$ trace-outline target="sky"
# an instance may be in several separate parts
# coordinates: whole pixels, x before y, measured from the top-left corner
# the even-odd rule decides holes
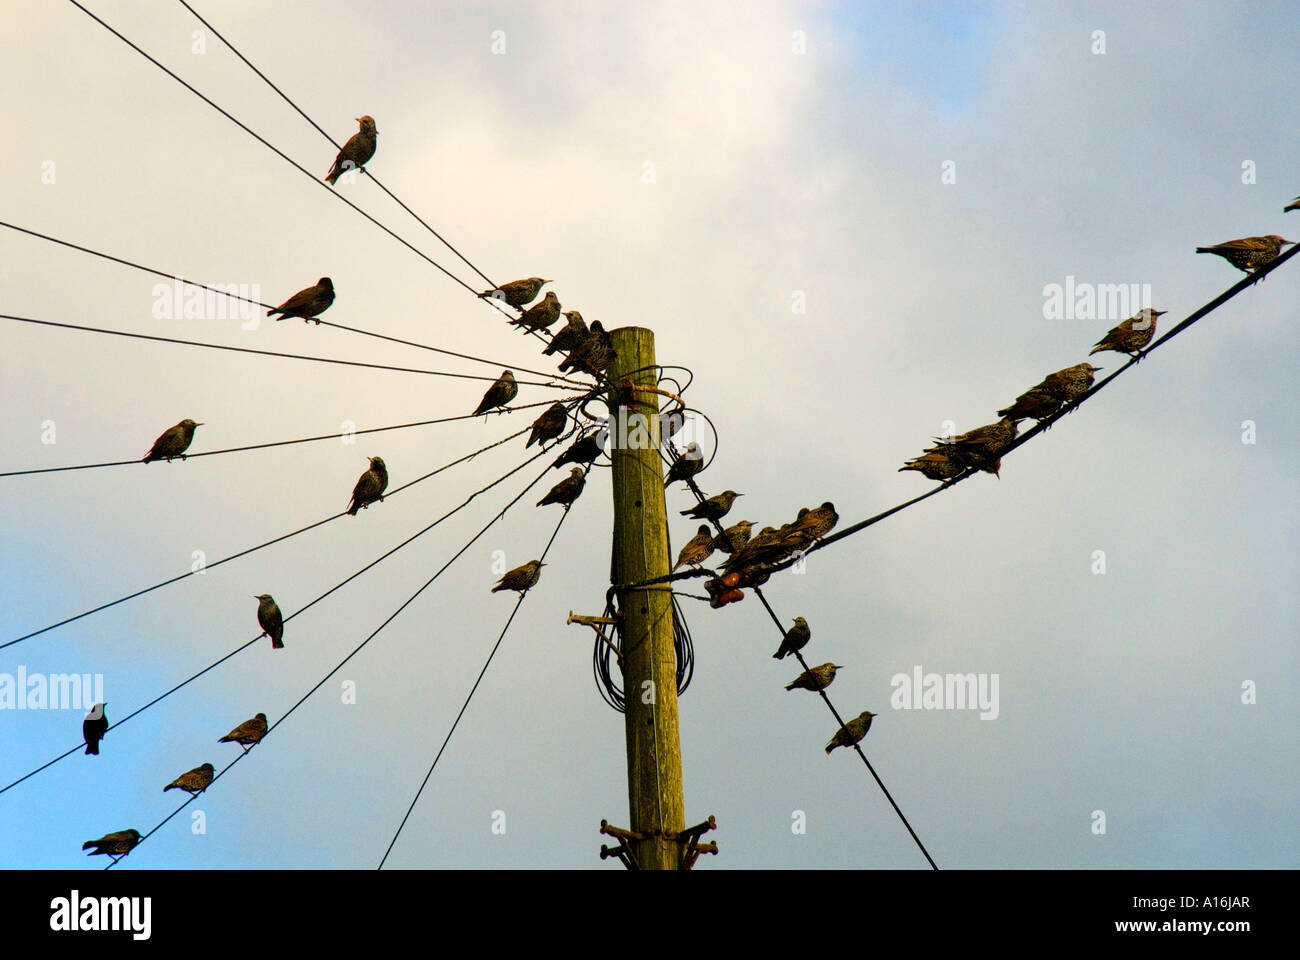
[[[1293,7],[1251,4],[211,3],[193,5],[338,141],[369,113],[379,128],[374,174],[496,281],[539,275],[589,322],[654,329],[659,362],[695,372],[686,398],[718,427],[717,456],[699,485],[745,493],[727,519],[777,525],[829,498],[847,526],[926,490],[930,482],[897,469],[945,429],[980,426],[1048,372],[1077,363],[1121,316],[1049,317],[1044,290],[1054,284],[1147,284],[1165,330],[1241,277],[1195,246],[1300,229],[1282,207],[1300,191],[1291,84]],[[940,868],[1277,868],[1297,865],[1297,581],[1296,266],[1286,265],[1179,336],[1002,465],[826,549],[764,588],[779,617],[810,622],[809,662],[844,664],[829,694],[843,714],[878,713],[863,748]],[[250,284],[272,304],[328,274],[338,295],[324,319],[492,360],[486,365],[303,323],[157,316],[157,277],[0,228],[0,312],[42,320],[494,378],[503,366],[551,371],[550,359],[467,291],[288,165],[70,5],[3,2],[0,118],[10,133],[0,219],[205,283]],[[564,471],[553,471],[259,746],[117,868],[372,868],[377,865],[513,608],[513,594],[490,594],[496,561],[513,567],[541,553],[560,511],[531,506]],[[594,471],[388,859],[388,868],[620,869],[598,859],[600,821],[628,825],[623,719],[600,700],[591,675],[591,632],[565,617],[600,613],[609,583],[610,473]],[[384,457],[394,487],[527,426],[530,412],[159,464],[0,477],[0,643],[189,570],[338,513],[370,455]],[[183,347],[3,321],[3,471],[137,459],[163,429],[186,417],[201,421],[192,453],[470,413],[489,383]],[[856,756],[822,751],[836,725],[818,697],[784,688],[799,668],[771,659],[780,637],[755,597],[719,610],[682,599],[695,647],[695,679],[679,701],[687,824],[716,816],[719,853],[700,869],[926,868],[925,860]],[[240,755],[217,738],[260,710],[275,722],[541,472],[529,466],[286,625],[283,651],[262,640],[107,735],[97,758],[76,753],[0,796],[3,868],[99,868],[80,845],[111,830],[152,830],[180,804],[160,789],[186,769]],[[362,511],[0,651],[0,674],[101,673],[112,722],[256,636],[255,594],[272,593],[287,616],[531,456],[519,438]],[[90,1],[86,6],[319,177],[335,151],[181,6]],[[84,710],[0,710],[0,787],[74,746]],[[916,671],[997,677],[997,717],[969,709],[899,709],[893,678]],[[363,176],[337,190],[478,290],[475,274]],[[678,484],[666,493],[674,550],[696,529]],[[553,389],[523,385],[518,403],[553,400]]]

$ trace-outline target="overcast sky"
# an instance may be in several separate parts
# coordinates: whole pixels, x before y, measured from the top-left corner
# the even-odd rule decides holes
[[[729,519],[776,525],[829,498],[848,525],[928,489],[930,481],[896,469],[945,427],[977,427],[1048,372],[1077,363],[1119,317],[1047,319],[1043,289],[1052,284],[1148,284],[1164,330],[1241,277],[1194,247],[1257,234],[1300,234],[1294,105],[1295,7],[1262,4],[316,3],[195,2],[195,6],[340,142],[369,113],[379,128],[373,173],[497,281],[539,275],[589,321],[653,328],[660,361],[695,371],[688,398],[717,424],[722,444],[701,488],[745,492]],[[1001,479],[981,475],[809,558],[806,573],[775,576],[765,592],[781,617],[810,622],[809,661],[845,664],[829,692],[843,714],[879,713],[864,748],[941,868],[1296,866],[1297,713],[1296,270],[1291,263],[1201,322],[1004,462]],[[329,274],[338,294],[325,319],[523,367],[552,370],[538,343],[284,162],[69,4],[3,1],[0,119],[9,132],[0,219],[207,283],[249,283],[271,304]],[[513,607],[513,594],[491,594],[494,551],[512,567],[540,554],[560,511],[531,506],[563,473],[555,470],[247,758],[138,849],[120,868],[375,867]],[[609,471],[595,471],[393,851],[390,867],[619,867],[598,860],[600,819],[628,825],[623,723],[593,687],[590,630],[564,624],[568,612],[599,614],[609,579]],[[373,454],[399,485],[529,424],[534,411],[179,462],[0,478],[1,643],[160,581],[337,513]],[[470,413],[488,383],[219,352],[3,321],[3,471],[140,458],[160,431],[187,416],[202,422],[192,452]],[[696,650],[696,678],[680,702],[687,823],[717,816],[718,868],[923,868],[926,862],[855,755],[822,751],[836,724],[816,696],[782,690],[799,668],[770,658],[780,638],[755,597],[719,610],[683,599]],[[240,751],[216,739],[260,710],[274,722],[399,606],[541,470],[530,466],[286,626],[283,651],[260,642],[106,736],[99,758],[76,754],[0,796],[5,867],[103,866],[80,852],[82,841],[128,827],[149,831],[180,803],[161,787],[203,761],[224,768]],[[0,673],[102,673],[113,722],[256,635],[254,594],[273,593],[287,616],[525,459],[520,438],[362,512],[0,651]],[[494,377],[501,369],[312,325],[155,317],[156,277],[0,229],[0,312],[64,323]],[[334,149],[177,4],[88,2],[91,9],[319,177]],[[82,710],[0,711],[0,787],[78,742]],[[921,671],[998,676],[999,711],[892,709],[891,677]],[[471,284],[484,284],[364,176],[338,190]],[[674,549],[695,531],[685,489],[667,492]],[[524,385],[518,403],[551,400],[554,390]]]

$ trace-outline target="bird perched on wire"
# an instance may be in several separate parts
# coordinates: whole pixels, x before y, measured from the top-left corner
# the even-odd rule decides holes
[[[511,402],[518,394],[518,387],[513,372],[507,368],[502,374],[485,393],[480,403],[473,413],[474,417],[498,407],[503,407]]]
[[[558,467],[568,463],[582,464],[592,462],[603,453],[604,433],[600,429],[588,433],[576,441],[558,457],[552,467]]]
[[[705,500],[689,509],[679,512],[683,516],[688,516],[696,519],[713,520],[719,520],[729,512],[733,505],[736,498],[743,495],[731,490],[726,490]]]
[[[538,502],[537,506],[552,504],[563,504],[567,509],[580,495],[585,485],[585,471],[580,467],[573,467],[569,476],[559,482]]]
[[[682,547],[672,571],[674,572],[680,567],[687,564],[699,567],[715,550],[713,535],[710,528],[706,523],[698,527],[697,534],[693,537]]]
[[[1031,418],[1040,422],[1049,418],[1059,410],[1062,404],[1060,399],[1040,383],[1019,396],[1013,404],[998,411],[998,417],[1016,420]]]
[[[1142,349],[1150,343],[1156,331],[1156,318],[1168,312],[1145,308],[1134,316],[1124,321],[1110,331],[1090,350],[1089,355],[1105,351],[1113,351],[1127,354],[1131,356],[1140,356]]]
[[[946,454],[950,459],[967,467],[975,467],[1000,476],[1000,456],[1004,449],[1018,434],[1018,421],[1008,418],[1004,418],[995,423],[975,428],[946,441],[941,441],[938,447],[930,448],[927,453],[940,451]]]
[[[516,325],[528,330],[543,330],[554,324],[558,320],[561,313],[560,304],[556,295],[553,291],[548,291],[541,302],[529,308],[518,317],[509,321],[510,325]]]
[[[564,430],[567,420],[567,411],[562,402],[556,402],[548,408],[534,421],[529,439],[526,444],[526,449],[535,442],[539,442],[544,446],[546,442],[559,436]]]
[[[843,666],[830,663],[825,663],[807,670],[802,673],[793,681],[784,688],[788,691],[800,689],[816,692],[826,689],[834,681],[837,670]]]
[[[1249,274],[1257,271],[1278,257],[1283,247],[1295,243],[1284,239],[1278,235],[1257,236],[1234,240],[1210,246],[1196,247],[1196,253],[1209,253],[1222,257],[1239,270]]]
[[[521,593],[535,585],[539,581],[541,567],[546,565],[538,560],[534,560],[507,572],[501,579],[496,586],[492,587],[490,592],[497,592],[501,590],[513,590]]]
[[[85,755],[99,755],[99,743],[100,743],[110,725],[106,716],[106,703],[96,703],[89,714],[83,719],[83,738],[86,744]]]
[[[540,292],[542,286],[551,281],[536,277],[508,282],[497,288],[484,291],[477,296],[481,298],[489,298],[503,301],[510,306],[520,309],[534,300]]]
[[[716,549],[728,554],[732,554],[738,549],[745,545],[749,540],[754,522],[748,521],[742,521],[732,526],[727,528],[713,540]]]
[[[252,718],[239,725],[218,741],[219,743],[232,742],[239,743],[246,754],[250,747],[259,743],[268,731],[267,716],[263,713],[258,713]]]
[[[777,659],[781,659],[802,649],[810,641],[811,635],[810,629],[804,617],[796,617],[793,624],[785,633],[777,652],[772,656]]]
[[[695,476],[703,469],[704,463],[703,453],[698,444],[692,441],[671,465],[664,482],[665,487],[676,481],[685,481]]]
[[[330,277],[321,277],[314,286],[300,290],[279,306],[268,311],[268,316],[275,316],[278,312],[277,322],[286,317],[300,317],[306,322],[315,318],[331,306],[335,299],[334,288]],[[316,320],[317,326],[321,322]]]
[[[919,472],[929,479],[941,481],[948,481],[963,473],[966,468],[960,464],[950,460],[945,452],[940,450],[926,453],[919,457],[907,462],[903,467],[899,468],[899,472],[912,470]]]
[[[214,778],[215,770],[211,763],[206,763],[181,775],[164,788],[163,792],[173,789],[182,789],[193,797],[202,792],[209,786]]]
[[[383,501],[383,495],[389,480],[384,459],[372,456],[369,460],[369,468],[359,478],[352,493],[349,508],[346,512],[355,517],[360,509],[368,508],[371,503]]]
[[[162,433],[155,441],[149,452],[142,458],[142,462],[147,463],[158,460],[170,461],[177,457],[185,459],[184,453],[192,443],[196,427],[204,424],[187,418]]]
[[[255,597],[259,602],[257,613],[257,620],[265,635],[271,638],[273,650],[285,647],[282,641],[283,631],[283,620],[281,612],[272,596],[268,594],[262,594]]]
[[[108,855],[116,859],[129,853],[141,841],[141,834],[135,828],[107,834],[99,839],[88,841],[83,844],[82,850],[91,850],[90,855]]]
[[[561,372],[573,370],[597,376],[607,368],[617,354],[612,347],[612,337],[603,327],[600,321],[593,321],[586,338],[580,341],[570,352],[559,368]]]
[[[1069,404],[1084,396],[1093,385],[1096,373],[1103,369],[1084,362],[1048,375],[1041,384],[1043,388],[1061,401],[1062,405]]]
[[[551,355],[561,351],[572,351],[589,336],[589,330],[579,311],[572,310],[562,313],[566,318],[566,326],[558,331],[543,351],[543,355]]]
[[[828,500],[818,507],[810,509],[795,521],[795,531],[809,543],[822,539],[835,527],[839,518],[834,505]]]
[[[329,172],[324,179],[329,185],[334,185],[338,177],[352,169],[359,169],[374,156],[377,145],[377,129],[373,118],[368,115],[356,118],[359,125],[359,131],[351,136],[339,152]]]
[[[825,748],[825,752],[828,756],[835,747],[848,747],[859,743],[866,735],[870,728],[873,717],[878,715],[870,711],[863,711],[859,716],[849,721],[838,731]]]

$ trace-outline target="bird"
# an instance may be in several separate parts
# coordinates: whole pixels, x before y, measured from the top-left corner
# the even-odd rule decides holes
[[[1152,339],[1156,331],[1156,318],[1168,312],[1145,308],[1133,317],[1122,322],[1110,331],[1090,350],[1089,355],[1104,351],[1112,351],[1124,353],[1134,356],[1140,356],[1141,351]]]
[[[777,652],[772,656],[777,659],[781,659],[800,650],[810,641],[811,636],[810,629],[804,617],[795,617],[793,625],[785,633]]]
[[[603,440],[602,431],[597,430],[589,433],[580,438],[561,454],[552,467],[558,467],[568,463],[590,463],[603,453]]]
[[[1282,247],[1295,242],[1283,239],[1279,234],[1233,240],[1211,246],[1197,247],[1196,253],[1209,253],[1222,257],[1235,267],[1246,273],[1254,272],[1271,262],[1280,254]]]
[[[946,481],[952,479],[964,472],[966,468],[960,464],[949,459],[946,453],[942,451],[932,451],[910,461],[900,468],[899,472],[911,470],[918,471],[931,480]]]
[[[108,855],[116,859],[129,853],[141,841],[141,835],[138,830],[131,829],[108,834],[98,839],[85,842],[81,850],[91,850],[90,855]]]
[[[819,506],[810,510],[796,521],[796,529],[810,543],[825,537],[837,524],[839,517],[832,502],[828,501]]]
[[[184,453],[192,443],[196,427],[204,424],[187,418],[164,431],[155,441],[152,447],[141,461],[145,463],[160,460],[170,461],[177,457],[185,459]]]
[[[559,482],[538,502],[537,506],[552,504],[562,504],[568,507],[575,501],[581,493],[585,484],[585,471],[580,467],[573,467],[569,476]]]
[[[560,351],[571,351],[589,336],[589,330],[579,311],[573,310],[563,312],[566,319],[566,326],[556,333],[543,351],[543,355],[552,355]]]
[[[732,526],[727,528],[713,540],[715,549],[731,554],[749,541],[754,522],[748,521],[742,521]]]
[[[571,370],[588,373],[594,376],[598,375],[606,369],[617,354],[612,347],[612,338],[599,321],[592,321],[587,337],[580,341],[570,352],[559,368],[562,373]]]
[[[337,155],[329,172],[324,179],[329,185],[334,185],[338,177],[352,169],[359,169],[374,156],[377,144],[377,131],[374,119],[368,115],[356,118],[360,126],[359,131],[351,136]]]
[[[686,564],[697,566],[701,565],[715,550],[713,535],[710,528],[707,524],[701,524],[698,529],[697,534],[693,537],[682,547],[672,571],[676,571],[680,567]]]
[[[1298,197],[1283,208],[1285,213],[1293,210],[1300,209],[1300,197]]]
[[[334,288],[330,277],[321,277],[314,286],[300,290],[278,307],[268,311],[267,316],[282,315],[276,318],[277,322],[286,317],[300,317],[306,322],[315,318],[331,306],[335,298]],[[318,325],[321,321],[315,320]]]
[[[528,330],[543,330],[554,324],[561,316],[560,303],[554,291],[548,291],[541,302],[529,308],[518,317],[509,321],[510,325],[516,325]]]
[[[676,481],[686,481],[698,474],[703,468],[704,464],[703,453],[698,444],[693,441],[687,445],[686,450],[677,456],[670,468],[664,482],[665,487]]]
[[[838,731],[825,748],[826,755],[830,754],[835,747],[848,747],[859,743],[866,735],[870,728],[873,717],[878,715],[870,711],[863,711],[859,716],[849,721]]]
[[[477,416],[497,407],[502,407],[511,402],[518,395],[518,386],[512,371],[507,368],[486,392],[472,416]]]
[[[567,419],[567,411],[562,402],[556,402],[545,410],[532,424],[532,431],[526,445],[526,449],[536,441],[544,445],[546,441],[556,438],[563,432]]]
[[[241,745],[246,754],[248,748],[259,743],[268,731],[267,716],[263,713],[258,713],[253,718],[242,723],[225,736],[219,739],[218,743],[235,742]]]
[[[784,688],[788,691],[802,689],[817,692],[827,688],[835,678],[837,670],[843,666],[832,663],[826,663],[806,670]]]
[[[388,484],[388,475],[384,460],[379,457],[370,457],[369,467],[358,480],[352,493],[350,505],[346,513],[355,517],[360,509],[367,508],[371,503],[383,501],[383,494]]]
[[[86,744],[85,755],[99,755],[99,744],[109,727],[109,722],[106,716],[106,703],[96,703],[89,714],[83,719],[83,738]]]
[[[211,763],[206,763],[181,775],[164,788],[163,793],[173,788],[184,790],[193,797],[202,792],[210,785],[214,777],[215,769]]]
[[[481,298],[491,298],[501,300],[513,307],[521,309],[537,297],[543,285],[552,281],[536,277],[513,281],[496,288],[484,291],[477,296]]]
[[[967,467],[974,467],[1000,476],[1000,455],[1008,444],[1015,439],[1018,432],[1018,420],[1004,418],[995,423],[978,427],[945,441],[940,441],[940,446],[931,448],[925,452],[943,452],[953,461]]]
[[[679,512],[683,516],[688,516],[696,519],[719,520],[729,512],[734,503],[735,499],[743,495],[731,490],[726,490],[697,504],[689,509]]]
[[[1103,369],[1084,362],[1048,375],[1040,385],[1065,405],[1073,402],[1085,395],[1092,386],[1095,378],[1095,373]]]
[[[1013,404],[997,412],[999,417],[1017,420],[1031,418],[1041,422],[1055,414],[1061,408],[1061,401],[1040,383],[1019,396]]]
[[[283,620],[281,612],[273,598],[269,593],[255,596],[259,601],[257,612],[257,619],[265,634],[271,638],[273,650],[285,647],[282,641],[283,631]]]
[[[740,571],[751,567],[772,564],[784,559],[793,549],[786,536],[788,530],[784,532],[769,526],[763,528],[760,532],[734,551],[722,567],[729,571]],[[748,582],[753,583],[753,579],[747,578]]]
[[[489,591],[494,593],[503,590],[513,590],[522,592],[532,587],[538,582],[540,574],[540,567],[547,565],[537,560],[534,560],[507,572],[496,585]]]

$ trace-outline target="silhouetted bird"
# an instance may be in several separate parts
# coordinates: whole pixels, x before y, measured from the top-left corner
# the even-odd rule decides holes
[[[1114,351],[1136,356],[1152,339],[1156,331],[1156,318],[1168,312],[1145,308],[1133,317],[1122,322],[1106,334],[1090,351],[1089,355],[1104,351]]]
[[[508,282],[495,289],[482,292],[478,296],[482,298],[491,298],[501,300],[513,307],[521,309],[537,297],[543,285],[551,281],[536,277]]]
[[[672,571],[676,571],[680,567],[687,564],[699,567],[715,550],[713,538],[709,525],[701,525],[698,529],[697,534],[688,541],[682,548]]]
[[[777,651],[772,657],[781,659],[800,650],[810,641],[811,633],[806,620],[802,617],[795,617],[793,626],[787,630]]]
[[[671,465],[664,483],[665,487],[676,481],[684,481],[695,476],[703,469],[704,463],[703,453],[698,444],[692,441]]]
[[[729,512],[733,505],[736,498],[743,495],[731,490],[727,490],[709,498],[687,510],[681,511],[681,516],[689,516],[696,519],[719,520]]]
[[[184,453],[192,443],[196,427],[204,424],[187,418],[176,425],[167,429],[155,441],[149,452],[142,458],[142,462],[147,463],[158,460],[171,460],[177,457],[185,459]]]
[[[293,295],[280,306],[268,311],[268,316],[274,316],[277,312],[282,315],[276,318],[277,322],[286,317],[301,317],[305,322],[315,318],[331,306],[335,299],[335,293],[330,277],[321,277],[316,285],[302,290]],[[315,320],[318,325],[321,321]]]
[[[518,387],[513,372],[507,368],[502,374],[485,393],[480,403],[474,412],[474,416],[485,413],[493,408],[502,407],[510,403],[518,395]]]
[[[356,118],[360,126],[359,131],[350,137],[338,154],[329,172],[324,179],[327,183],[334,185],[338,177],[349,170],[361,168],[375,154],[377,143],[377,129],[373,118],[368,115]]]
[[[388,475],[385,462],[379,457],[370,457],[369,462],[369,469],[362,474],[354,487],[347,514],[355,516],[360,509],[368,508],[371,503],[383,501],[383,494],[388,484]]]
[[[107,855],[116,859],[129,853],[141,841],[141,834],[135,828],[108,834],[96,840],[87,841],[83,845],[82,850],[91,850],[90,855]]]
[[[811,668],[803,672],[793,681],[784,688],[788,690],[801,689],[817,692],[826,688],[834,681],[837,670],[843,666],[830,663],[826,663]]]
[[[579,464],[593,462],[603,451],[603,431],[598,430],[589,433],[580,438],[561,454],[552,467],[558,467],[568,463],[575,463]]]
[[[824,749],[828,756],[835,747],[848,747],[859,743],[866,735],[870,728],[872,719],[876,714],[870,711],[863,711],[859,716],[847,722],[835,735]]]
[[[497,585],[491,588],[491,592],[497,592],[503,590],[525,591],[535,585],[539,579],[541,567],[547,565],[535,560],[507,572],[501,579]]]
[[[259,601],[257,612],[257,619],[265,634],[271,638],[273,649],[283,648],[283,621],[281,612],[271,595],[267,594],[255,596]]]
[[[551,290],[545,296],[541,302],[524,311],[520,317],[510,320],[509,324],[520,326],[528,330],[539,330],[546,329],[557,321],[560,315],[560,303],[555,293]]]
[[[585,484],[585,477],[584,470],[580,467],[572,467],[570,476],[557,483],[536,506],[558,503],[567,507],[573,503],[581,493]]]
[[[726,529],[714,539],[714,545],[716,549],[728,554],[731,554],[748,542],[754,522],[748,521],[742,521]]]
[[[178,777],[163,789],[163,793],[173,788],[183,790],[193,796],[204,791],[213,780],[215,771],[214,766],[210,763],[206,763],[193,769]]]
[[[1283,247],[1295,243],[1284,239],[1279,234],[1233,240],[1215,245],[1196,248],[1196,253],[1209,253],[1222,257],[1235,267],[1246,273],[1251,273],[1266,265],[1278,257]]]
[[[248,748],[259,743],[268,731],[267,716],[263,713],[257,713],[255,717],[242,723],[225,736],[219,739],[219,743],[230,742],[237,742],[246,753]]]
[[[83,738],[86,744],[85,755],[98,755],[100,742],[110,726],[106,715],[106,703],[97,703],[83,720]]]
[[[552,355],[557,352],[573,350],[589,336],[589,330],[579,311],[573,310],[563,312],[566,319],[566,326],[557,332],[544,350],[543,355]]]
[[[557,437],[563,432],[567,421],[567,412],[563,403],[557,402],[545,410],[532,424],[532,431],[525,448],[531,447],[534,442],[539,442],[543,445],[548,441]]]

